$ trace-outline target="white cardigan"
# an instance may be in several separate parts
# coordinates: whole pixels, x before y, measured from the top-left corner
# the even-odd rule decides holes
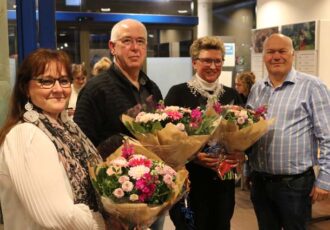
[[[69,181],[54,145],[51,141],[39,128],[32,124],[26,123],[16,125],[8,134],[3,144],[0,149],[0,198],[4,221],[4,230],[14,230],[29,229],[33,230],[46,229],[76,230],[95,229],[104,229],[105,225],[101,215],[90,210],[88,206],[84,204],[73,204],[73,195]]]

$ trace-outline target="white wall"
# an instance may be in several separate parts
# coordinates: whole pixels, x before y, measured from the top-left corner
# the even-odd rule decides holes
[[[329,69],[327,66],[330,59],[330,47],[328,39],[330,36],[330,27],[329,23],[330,19],[330,0],[257,0],[256,12],[257,24],[257,29],[270,27],[312,21],[316,21],[320,20],[320,36],[317,38],[318,42],[318,47],[316,48],[318,51],[318,75],[327,85],[330,89],[330,74]]]
[[[330,20],[330,0],[257,0],[257,5],[256,9],[257,17],[257,28],[262,28],[274,26],[279,25],[290,24],[300,22],[315,20]]]
[[[191,78],[193,74],[192,69],[192,63],[190,57],[165,57],[147,57],[147,74],[159,87],[164,98],[165,98],[170,88],[174,85],[186,82]]]

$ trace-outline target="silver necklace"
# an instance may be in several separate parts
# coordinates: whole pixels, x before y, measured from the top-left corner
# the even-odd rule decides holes
[[[212,90],[213,92],[214,93],[210,93],[208,90],[204,89],[203,85],[199,82],[196,76],[193,76],[193,78],[187,82],[187,85],[191,92],[194,96],[197,96],[197,93],[206,98],[207,98],[207,106],[213,106],[215,102],[217,102],[220,97],[224,92],[224,88],[223,88],[222,84],[220,84],[216,83],[216,87]]]

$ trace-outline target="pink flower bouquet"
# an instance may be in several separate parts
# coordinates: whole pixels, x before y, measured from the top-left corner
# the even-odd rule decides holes
[[[177,172],[169,166],[162,162],[160,158],[140,145],[138,142],[131,140],[125,143],[114,153],[110,155],[106,162],[90,168],[90,173],[93,184],[101,198],[102,205],[109,214],[116,217],[126,224],[141,227],[148,227],[154,222],[156,218],[171,207],[187,190],[185,183],[187,179],[188,172],[184,169]]]
[[[274,123],[274,119],[267,120],[265,117],[267,110],[266,106],[263,106],[255,110],[246,109],[240,106],[232,105],[226,105],[220,107],[219,112],[221,115],[221,119],[220,124],[214,135],[220,145],[224,146],[227,152],[232,152],[236,151],[243,152],[251,146],[267,132],[269,127]],[[221,161],[219,168],[219,174],[221,178],[225,177],[225,174],[229,172],[233,168],[241,165],[233,165],[229,164],[225,161]]]
[[[252,110],[246,109],[240,106],[232,105],[226,105],[221,107],[221,119],[220,124],[215,134],[221,144],[225,146],[227,152],[240,151],[244,151],[257,141],[262,136],[268,131],[269,126],[273,124],[274,119],[266,120],[265,116],[267,109],[265,106],[261,107],[254,111]]]
[[[202,110],[199,108],[193,109],[193,110],[176,106],[166,106],[161,105],[155,112],[151,113],[141,112],[134,118],[130,117],[126,115],[122,115],[122,121],[132,134],[147,148],[156,154],[169,165],[175,169],[177,169],[183,166],[192,158],[194,154],[198,152],[205,144],[218,125],[220,120],[218,115],[212,110]]]

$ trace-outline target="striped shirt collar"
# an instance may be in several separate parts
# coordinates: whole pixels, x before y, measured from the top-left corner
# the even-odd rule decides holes
[[[284,81],[281,86],[285,84],[295,84],[297,79],[296,78],[296,71],[292,66],[292,68]],[[269,76],[268,76],[263,79],[265,86],[272,86],[272,84],[269,79]]]

